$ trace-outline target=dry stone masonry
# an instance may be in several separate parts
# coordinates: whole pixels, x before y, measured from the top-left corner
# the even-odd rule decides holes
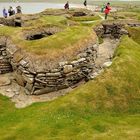
[[[128,33],[126,29],[123,27],[126,25],[122,24],[113,22],[115,23],[108,23],[104,22],[106,23],[102,23],[102,25],[98,26],[100,27],[95,28],[95,32],[96,32],[98,36],[103,38],[106,37],[117,38],[118,39],[123,35],[128,35]]]
[[[14,73],[15,77],[17,83],[21,86],[25,87],[26,91],[27,94],[38,95],[52,92],[71,87],[83,80],[87,80],[92,72],[95,66],[95,59],[97,58],[98,48],[98,44],[97,42],[86,44],[85,45],[84,49],[80,50],[73,60],[69,60],[60,62],[58,61],[56,66],[52,68],[46,68],[44,64],[43,68],[42,69],[41,64],[37,66],[40,68],[34,68],[33,65],[34,62],[30,59],[29,54],[25,53],[25,52],[15,45],[14,45],[10,39],[6,39],[4,38],[0,40],[0,43],[2,43],[2,45],[0,45],[0,74],[9,72],[13,70],[15,74]]]
[[[67,88],[73,86],[82,80],[88,79],[89,74],[91,73],[94,68],[94,63],[97,56],[98,45],[96,44],[92,44],[92,45],[86,48],[83,52],[79,53],[79,54],[76,59],[72,61],[58,62],[58,64],[56,68],[44,70],[45,71],[32,71],[30,67],[30,63],[25,57],[21,55],[20,50],[12,49],[14,50],[10,49],[13,47],[7,47],[7,52],[11,58],[11,64],[15,72],[15,77],[19,85],[24,86],[29,92],[27,93],[31,94],[38,95],[55,91]]]
[[[7,73],[12,71],[12,68],[10,63],[9,58],[7,55],[6,48],[7,47],[2,44],[0,44],[0,74],[2,74]]]

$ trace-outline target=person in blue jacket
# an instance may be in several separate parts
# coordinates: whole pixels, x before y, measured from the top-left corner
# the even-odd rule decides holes
[[[3,12],[3,17],[6,18],[7,18],[7,16],[8,14],[6,9],[4,7]]]

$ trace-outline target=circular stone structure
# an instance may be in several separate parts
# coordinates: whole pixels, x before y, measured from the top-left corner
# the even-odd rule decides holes
[[[89,74],[93,71],[98,48],[98,38],[95,33],[91,27],[82,26],[79,22],[76,22],[74,17],[93,17],[94,15],[91,11],[83,9],[75,9],[67,11],[57,9],[59,10],[47,10],[41,13],[33,15],[16,15],[7,19],[1,19],[0,23],[7,26],[0,26],[0,43],[5,52],[2,59],[6,59],[9,65],[9,71],[13,70],[15,74],[15,78],[17,83],[22,86],[26,89],[28,94],[37,95],[43,94],[67,88],[73,86],[83,80],[88,79]],[[0,72],[2,69],[0,66]]]

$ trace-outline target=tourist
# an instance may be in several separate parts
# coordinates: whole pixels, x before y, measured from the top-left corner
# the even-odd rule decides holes
[[[15,14],[15,11],[11,5],[8,10],[9,16],[11,16]]]
[[[110,4],[111,3],[107,3],[106,7],[105,8],[105,12],[104,10],[105,14],[105,19],[109,18],[108,17],[108,13],[109,14],[111,9]]]
[[[84,4],[85,7],[87,7],[87,0],[85,0],[83,4]]]
[[[65,9],[69,9],[69,3],[68,0],[64,7]]]
[[[21,6],[17,6],[16,8],[17,12],[15,13],[19,14],[17,13],[22,13],[21,8]]]
[[[6,18],[7,18],[8,13],[7,12],[5,8],[3,10],[3,17]]]
[[[106,6],[105,5],[104,3],[101,8],[101,13],[103,13]]]
[[[12,10],[12,15],[15,15],[16,13],[16,8],[14,6]]]

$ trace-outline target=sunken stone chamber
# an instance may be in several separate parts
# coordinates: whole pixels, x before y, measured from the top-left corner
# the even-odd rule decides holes
[[[34,60],[33,62],[30,58],[24,57],[28,54],[25,54],[22,50],[18,48],[13,44],[9,41],[7,41],[7,46],[6,50],[8,55],[11,59],[10,62],[12,66],[13,70],[15,74],[15,78],[18,84],[24,87],[26,87],[25,88],[27,92],[26,93],[30,95],[37,95],[44,94],[75,86],[77,84],[81,81],[83,81],[88,80],[89,76],[92,72],[95,67],[95,60],[97,57],[98,47],[97,42],[91,43],[86,47],[79,52],[74,60],[63,61],[58,61],[56,67],[37,70],[36,71],[33,67]],[[41,68],[41,64],[37,67]]]
[[[24,39],[27,40],[38,40],[45,37],[48,37],[62,31],[62,29],[54,26],[52,27],[48,27],[39,29],[35,29],[28,31],[24,31]]]
[[[23,59],[18,62],[18,64],[12,63],[12,64],[15,69],[15,76],[18,83],[19,84],[23,86],[30,92],[27,92],[34,95],[38,95],[55,91],[67,88],[73,86],[83,80],[88,79],[89,74],[93,71],[94,65],[95,60],[97,56],[97,50],[98,46],[96,44],[94,45],[89,47],[84,50],[83,52],[79,53],[78,58],[73,61],[58,62],[58,63],[57,67],[52,69],[48,69],[45,71],[32,71],[30,70],[30,66],[28,61]],[[10,61],[13,62],[13,60]]]

